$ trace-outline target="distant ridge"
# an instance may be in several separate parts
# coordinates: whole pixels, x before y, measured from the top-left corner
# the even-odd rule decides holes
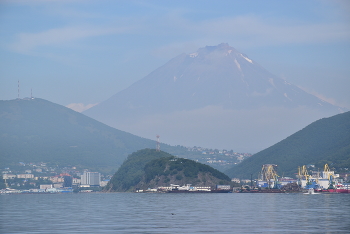
[[[350,169],[350,111],[345,113],[336,115],[329,118],[324,118],[313,123],[276,144],[266,149],[261,151],[226,171],[226,174],[232,177],[243,178],[250,178],[250,173],[256,178],[263,164],[277,164],[280,175],[291,176],[297,173],[298,167],[303,165],[312,164],[319,168],[323,168],[324,164],[327,163],[338,171],[348,172],[346,168]]]
[[[117,93],[107,100],[85,111],[84,114],[116,128],[144,137],[155,131],[161,135],[167,135],[167,143],[185,145],[197,145],[215,148],[229,148],[241,152],[257,152],[271,145],[310,123],[318,119],[340,113],[344,110],[304,91],[291,83],[272,74],[259,65],[255,60],[240,52],[226,43],[222,43],[216,46],[208,46],[198,49],[195,53],[179,55],[122,91]],[[269,135],[264,134],[268,131]]]
[[[12,165],[21,162],[48,162],[68,166],[79,166],[106,172],[114,171],[123,162],[127,155],[137,150],[145,148],[155,148],[155,141],[139,137],[123,131],[112,128],[91,118],[60,105],[38,98],[33,99],[20,99],[5,101],[0,101],[0,164],[2,167]],[[163,144],[161,146],[163,150],[175,150],[182,151],[177,148]]]

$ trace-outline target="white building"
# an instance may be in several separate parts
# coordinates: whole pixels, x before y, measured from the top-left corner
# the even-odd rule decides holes
[[[84,172],[84,173],[81,177],[81,185],[100,186],[100,173],[98,172]]]
[[[4,180],[7,179],[13,179],[17,177],[16,175],[12,174],[3,174],[3,178]]]
[[[73,178],[72,183],[74,185],[82,184],[81,183],[81,179],[75,178]]]
[[[110,180],[105,180],[100,182],[100,186],[103,187],[107,185],[109,181]]]
[[[17,178],[18,178],[33,179],[34,177],[34,175],[32,174],[17,174]]]
[[[40,187],[40,189],[46,189],[53,188],[52,184],[41,184]]]

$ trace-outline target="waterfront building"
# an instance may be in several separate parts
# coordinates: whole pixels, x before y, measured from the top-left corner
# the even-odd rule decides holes
[[[238,178],[232,178],[231,181],[236,183],[240,183],[240,179]]]
[[[53,188],[62,188],[63,187],[63,183],[56,183],[52,184],[53,186]]]
[[[99,172],[87,172],[85,171],[83,175],[81,177],[81,185],[98,186],[100,185],[100,177],[101,177]]]
[[[64,182],[64,178],[59,176],[60,175],[58,175],[50,177],[50,179],[52,182],[53,183],[63,183]]]
[[[75,178],[72,179],[72,183],[73,185],[77,185],[81,184],[81,179]]]
[[[72,187],[72,184],[73,180],[72,176],[64,176],[63,188],[64,187]]]
[[[52,184],[41,184],[40,187],[40,189],[47,190],[45,189],[53,188]]]

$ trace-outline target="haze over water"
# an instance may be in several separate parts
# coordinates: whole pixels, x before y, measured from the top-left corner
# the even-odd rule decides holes
[[[293,194],[147,194],[125,193],[98,193],[94,194],[51,194],[5,195],[0,196],[0,233],[206,233],[343,233],[347,233],[350,229],[348,221],[350,214],[350,196],[346,194],[325,194],[315,195]]]

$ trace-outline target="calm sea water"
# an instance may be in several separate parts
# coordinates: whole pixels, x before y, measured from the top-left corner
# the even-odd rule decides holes
[[[154,194],[121,193],[93,193],[89,194],[44,194],[0,195],[0,233],[350,233],[350,194],[327,194],[315,195],[293,194]]]

